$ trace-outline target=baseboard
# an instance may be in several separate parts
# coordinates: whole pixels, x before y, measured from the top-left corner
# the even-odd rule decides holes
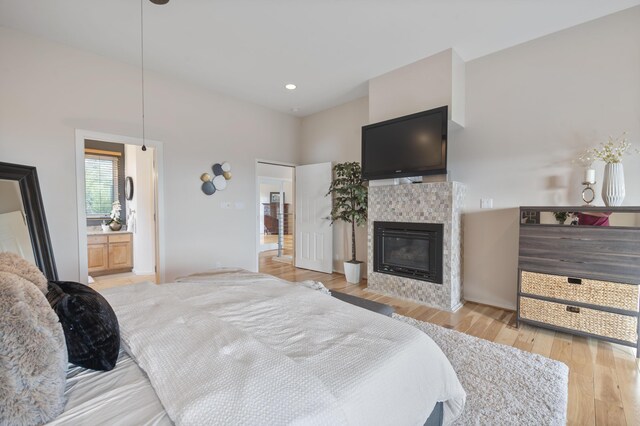
[[[133,269],[132,272],[137,275],[154,275],[157,273],[154,271],[139,271],[135,269]]]
[[[514,306],[502,306],[495,304],[485,302],[467,298],[465,297],[464,301],[466,302],[470,302],[485,306],[514,312],[516,311],[516,307]]]

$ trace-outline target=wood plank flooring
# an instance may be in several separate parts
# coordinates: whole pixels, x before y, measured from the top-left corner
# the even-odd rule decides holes
[[[456,313],[449,313],[408,301],[380,295],[367,290],[365,281],[359,285],[349,285],[341,274],[326,274],[296,268],[290,265],[271,260],[271,256],[260,256],[260,271],[291,281],[318,280],[331,289],[392,305],[399,314],[436,324],[495,342],[511,346],[564,362],[570,369],[569,384],[568,425],[640,425],[640,374],[634,350],[624,346],[523,325],[516,329],[515,312],[467,301]]]
[[[94,277],[94,283],[90,284],[90,287],[97,290],[133,284],[145,281],[149,281],[155,283],[155,275],[137,275],[131,272],[123,273]]]

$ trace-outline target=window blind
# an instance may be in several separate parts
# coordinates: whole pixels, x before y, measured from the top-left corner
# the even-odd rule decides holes
[[[105,218],[110,216],[113,201],[118,200],[118,157],[103,155],[85,154],[85,171],[86,215],[90,218]]]

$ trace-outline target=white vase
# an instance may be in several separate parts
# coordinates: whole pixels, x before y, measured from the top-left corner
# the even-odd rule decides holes
[[[624,172],[622,163],[607,163],[605,166],[604,177],[602,189],[602,197],[606,206],[620,206],[624,199],[625,195]]]
[[[348,283],[355,284],[359,284],[361,276],[360,273],[360,268],[361,262],[355,263],[348,262],[344,262],[344,266],[345,276]]]

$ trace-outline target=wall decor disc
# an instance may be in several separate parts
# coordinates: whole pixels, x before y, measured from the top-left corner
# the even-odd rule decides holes
[[[203,182],[207,182],[212,180],[211,175],[207,173],[203,173],[200,177],[200,178]]]
[[[223,172],[222,166],[218,163],[217,163],[212,166],[212,170],[214,174],[214,175],[218,176],[223,174],[224,170]]]
[[[231,170],[231,165],[227,162],[223,162],[221,166],[223,171],[226,172],[230,172]]]
[[[232,177],[232,176],[231,172],[225,171],[223,174],[223,175],[226,180],[230,180]]]
[[[215,193],[216,192],[216,188],[213,183],[212,181],[207,181],[203,183],[201,188],[204,194],[209,195],[211,195]]]
[[[215,186],[216,190],[220,191],[225,189],[227,185],[226,179],[221,175],[217,176],[213,179],[213,185]]]

